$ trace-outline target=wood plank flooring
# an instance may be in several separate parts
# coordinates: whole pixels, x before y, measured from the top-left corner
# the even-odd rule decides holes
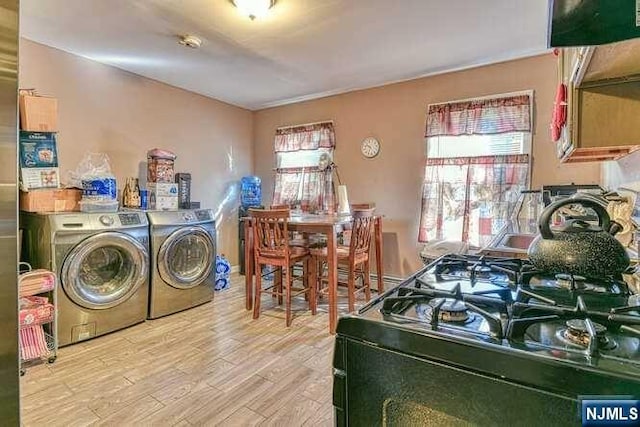
[[[84,426],[88,425],[139,426],[181,426],[198,425],[251,426],[331,426],[333,422],[331,367],[334,337],[328,334],[328,316],[323,311],[312,317],[302,298],[294,304],[294,321],[290,328],[285,327],[284,312],[268,295],[264,295],[262,316],[255,322],[244,308],[243,276],[234,275],[231,289],[216,293],[214,302],[174,315],[140,324],[115,333],[61,349],[56,363],[29,367],[21,382],[22,422],[24,426]]]

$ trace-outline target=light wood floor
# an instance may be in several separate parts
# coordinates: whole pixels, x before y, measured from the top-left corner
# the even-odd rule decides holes
[[[267,294],[263,298],[263,314],[255,322],[244,308],[243,276],[234,276],[231,289],[216,293],[214,302],[164,318],[146,322],[115,333],[61,349],[56,363],[30,367],[21,381],[22,423],[26,426],[136,425],[172,426],[205,425],[245,426],[254,425],[289,426],[331,426],[333,420],[331,367],[334,337],[328,334],[327,315],[321,312],[312,317],[305,307],[304,300],[299,301],[292,326],[285,328],[284,313]]]

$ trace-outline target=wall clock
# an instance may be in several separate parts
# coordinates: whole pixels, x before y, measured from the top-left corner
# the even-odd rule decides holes
[[[362,141],[361,146],[361,151],[363,155],[367,158],[372,158],[378,155],[380,151],[380,142],[376,138],[372,137],[367,137]]]

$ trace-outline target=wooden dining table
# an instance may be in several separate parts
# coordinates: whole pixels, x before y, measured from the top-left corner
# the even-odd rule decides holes
[[[338,260],[337,256],[338,236],[351,222],[351,216],[331,214],[302,214],[291,216],[288,222],[288,230],[306,234],[324,234],[327,239],[327,246],[329,317],[329,330],[331,334],[335,333],[338,315],[337,305],[338,283]],[[251,227],[251,218],[242,218],[245,224],[244,230],[245,248],[245,277],[246,309],[251,310],[253,306],[253,282],[255,273],[253,251],[253,235]],[[382,217],[376,216],[374,220],[374,240],[378,294],[384,291],[382,256]]]

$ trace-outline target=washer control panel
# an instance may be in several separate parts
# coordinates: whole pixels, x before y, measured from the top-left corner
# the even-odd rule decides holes
[[[140,216],[136,213],[121,213],[117,215],[119,216],[120,222],[123,226],[134,225],[140,225],[141,223]]]
[[[105,226],[110,226],[114,224],[114,217],[109,215],[101,215],[99,218],[100,223]]]

